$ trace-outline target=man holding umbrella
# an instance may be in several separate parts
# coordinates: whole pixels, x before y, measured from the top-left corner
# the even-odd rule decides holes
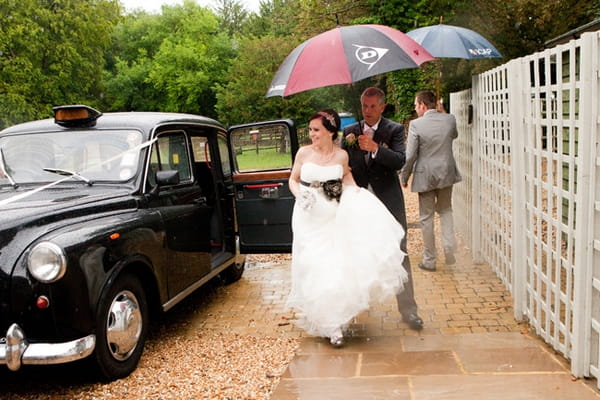
[[[385,205],[407,232],[407,223],[403,195],[398,176],[398,172],[403,166],[405,162],[404,139],[404,129],[402,125],[382,117],[386,104],[384,92],[380,88],[370,87],[363,92],[360,99],[363,116],[363,120],[348,126],[344,130],[344,139],[341,147],[348,152],[350,166],[354,179],[359,186],[367,188],[375,194]],[[397,295],[398,308],[404,321],[414,330],[422,330],[423,322],[417,312],[409,258],[405,256],[403,265],[408,274],[408,280],[404,286],[404,290]],[[403,251],[407,253],[406,236],[400,244]]]

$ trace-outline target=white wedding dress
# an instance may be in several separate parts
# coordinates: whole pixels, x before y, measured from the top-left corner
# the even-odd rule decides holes
[[[345,187],[339,202],[326,197],[322,188],[301,185],[300,190],[314,193],[314,201],[307,207],[300,194],[296,200],[292,219],[293,239],[292,262],[292,287],[286,304],[297,311],[297,325],[309,333],[318,336],[330,337],[336,329],[343,328],[358,314],[368,308],[371,301],[380,301],[401,291],[408,274],[401,265],[405,255],[400,248],[400,242],[406,232],[378,198],[369,191],[355,186]],[[301,180],[305,182],[324,181],[341,178],[344,171],[341,165],[322,166],[312,163],[304,163],[301,168]]]

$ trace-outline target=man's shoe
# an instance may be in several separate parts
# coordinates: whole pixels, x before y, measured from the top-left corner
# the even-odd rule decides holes
[[[433,265],[430,266],[423,263],[419,263],[418,266],[420,269],[431,272],[434,271],[436,271],[436,267],[437,266]]]
[[[447,252],[449,253],[445,253],[445,264],[448,265],[453,265],[456,263],[456,259],[453,253]]]
[[[420,331],[423,327],[423,320],[419,317],[417,313],[409,313],[411,314],[403,315],[402,317],[404,322],[406,322],[412,330]]]

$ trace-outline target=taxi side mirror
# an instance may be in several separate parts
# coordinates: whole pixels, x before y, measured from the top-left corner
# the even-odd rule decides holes
[[[156,171],[156,182],[158,186],[169,186],[176,185],[180,183],[179,171],[175,170],[168,170],[164,171]]]

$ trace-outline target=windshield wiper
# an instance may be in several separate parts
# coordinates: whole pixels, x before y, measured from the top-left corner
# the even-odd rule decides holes
[[[44,171],[64,176],[68,176],[73,177],[85,182],[86,183],[90,186],[92,186],[92,181],[82,176],[78,173],[73,171],[63,169],[51,168],[43,168]]]
[[[18,185],[13,179],[8,171],[8,168],[5,162],[5,160],[2,148],[0,148],[0,169],[7,178],[11,184],[15,189],[18,188]]]

